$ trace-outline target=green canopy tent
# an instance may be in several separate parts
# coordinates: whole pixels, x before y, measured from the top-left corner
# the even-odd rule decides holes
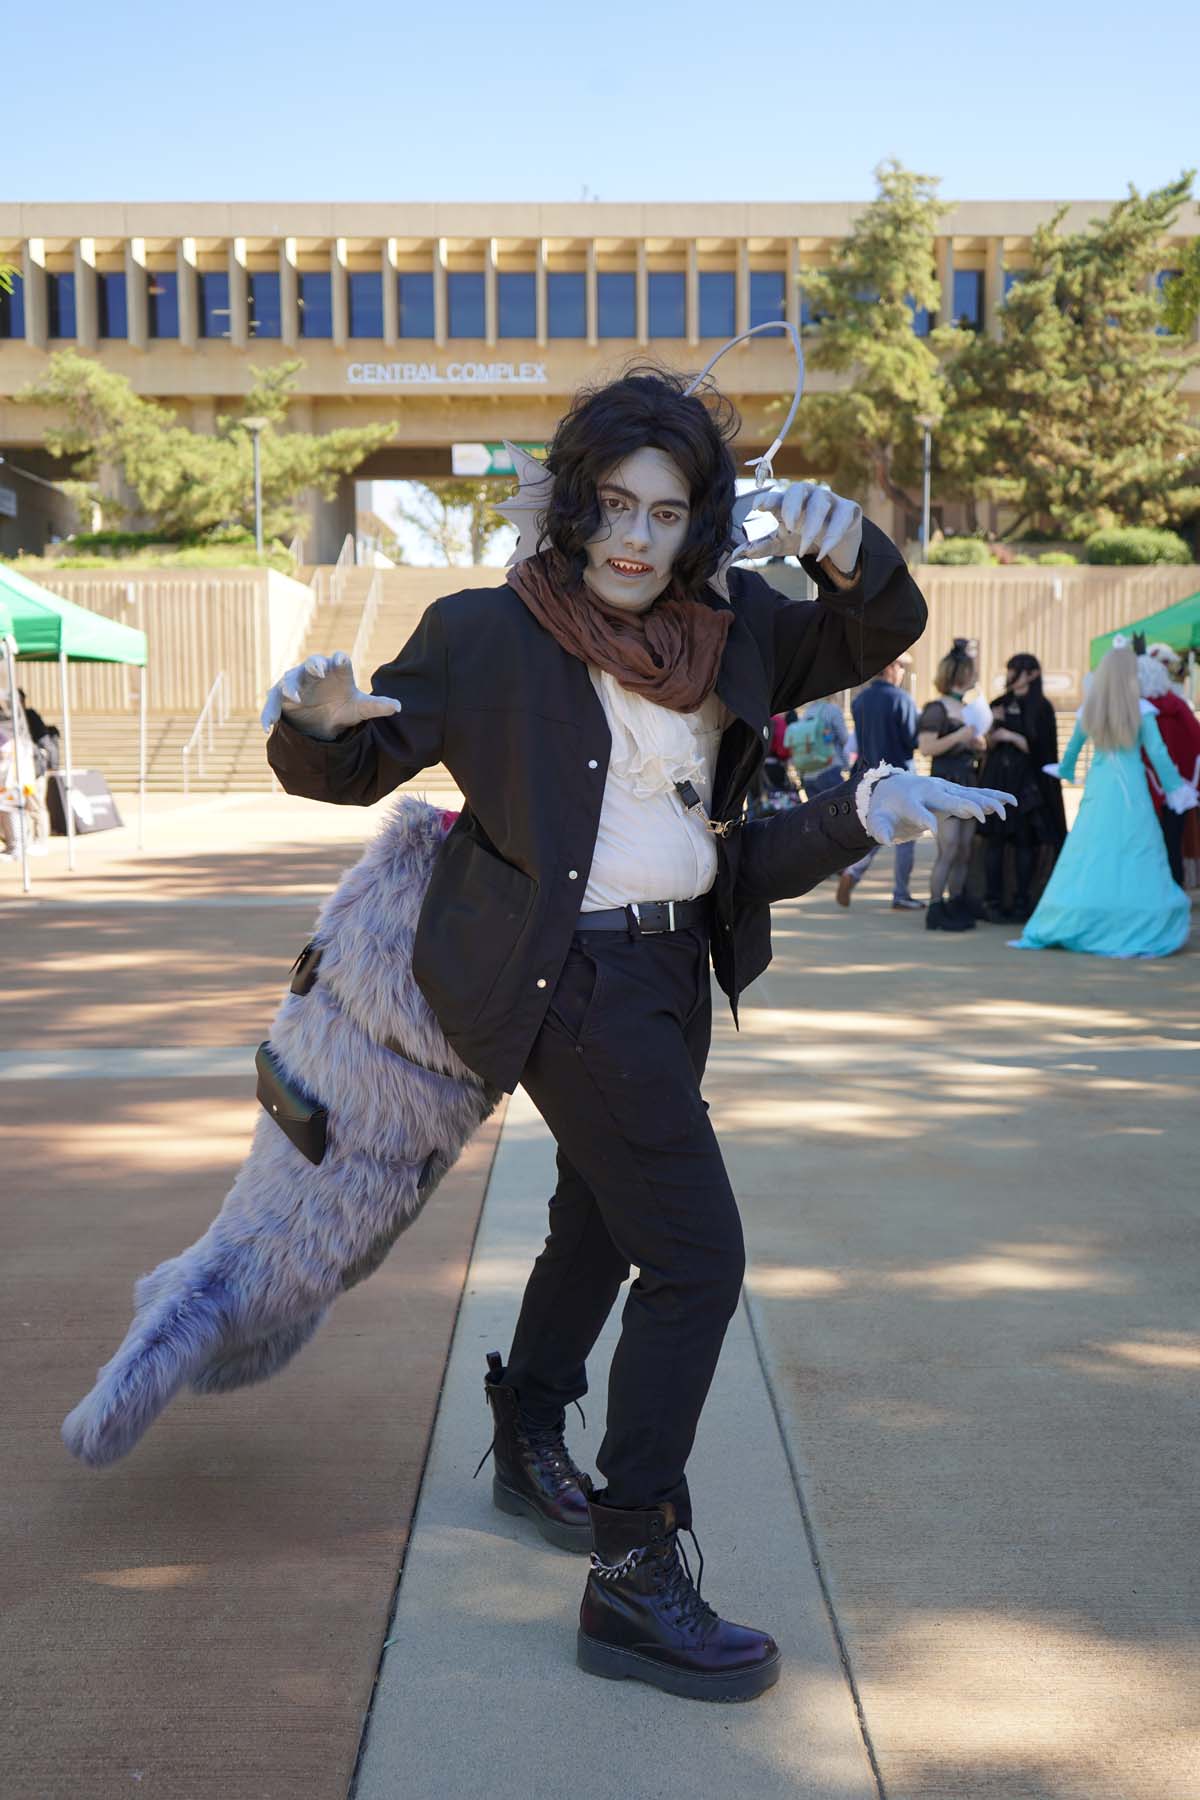
[[[64,810],[66,817],[69,868],[74,868],[74,818],[71,794],[72,768],[68,668],[71,661],[119,663],[138,667],[141,671],[139,686],[139,765],[138,848],[143,843],[146,764],[146,676],[147,646],[145,633],[106,618],[53,593],[11,569],[0,567],[0,606],[9,619],[8,641],[15,644],[15,655],[22,660],[55,661],[59,663],[64,747]],[[10,668],[10,683],[15,699],[15,680]]]
[[[1200,591],[1152,614],[1119,628],[1125,634],[1143,633],[1148,642],[1165,642],[1181,653],[1192,650],[1200,654]],[[1090,665],[1094,669],[1111,646],[1117,630],[1092,638],[1090,648]]]

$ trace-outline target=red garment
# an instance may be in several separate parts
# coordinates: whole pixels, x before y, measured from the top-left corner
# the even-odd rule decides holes
[[[1194,780],[1200,750],[1200,722],[1182,697],[1172,691],[1163,695],[1151,697],[1149,702],[1155,709],[1163,742],[1183,781]],[[1156,813],[1161,810],[1164,800],[1163,788],[1143,751],[1143,761]]]
[[[770,756],[787,762],[790,758],[790,753],[785,741],[785,735],[788,723],[785,713],[772,716],[772,733],[769,752]]]

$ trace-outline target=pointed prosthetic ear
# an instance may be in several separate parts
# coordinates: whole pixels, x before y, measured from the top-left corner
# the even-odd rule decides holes
[[[553,488],[553,477],[539,460],[516,445],[504,439],[505,448],[509,452],[518,481],[517,493],[494,509],[519,530],[517,543],[508,561],[509,567],[536,555],[545,516],[549,506]]]

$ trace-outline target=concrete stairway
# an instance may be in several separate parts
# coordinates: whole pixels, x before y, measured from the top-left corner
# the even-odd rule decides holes
[[[202,769],[195,749],[190,758],[189,791],[193,794],[215,794],[271,790],[273,779],[265,757],[265,740],[257,715],[238,715],[213,728],[213,750],[208,750],[206,733]],[[138,723],[135,715],[100,715],[78,714],[72,716],[72,747],[74,768],[96,769],[116,793],[136,790],[138,774]],[[149,715],[147,727],[147,786],[149,791],[180,792],[183,788],[181,751],[195,727],[195,716]]]

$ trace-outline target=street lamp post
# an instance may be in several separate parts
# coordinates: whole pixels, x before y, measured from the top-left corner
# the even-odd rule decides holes
[[[921,542],[922,561],[927,563],[929,548],[931,491],[931,452],[933,419],[927,416],[921,416],[916,421],[923,431],[923,484]]]
[[[261,434],[269,422],[266,418],[252,417],[243,419],[242,424],[252,435],[254,508],[255,516],[255,532],[256,552],[260,557],[263,552],[261,458]]]

